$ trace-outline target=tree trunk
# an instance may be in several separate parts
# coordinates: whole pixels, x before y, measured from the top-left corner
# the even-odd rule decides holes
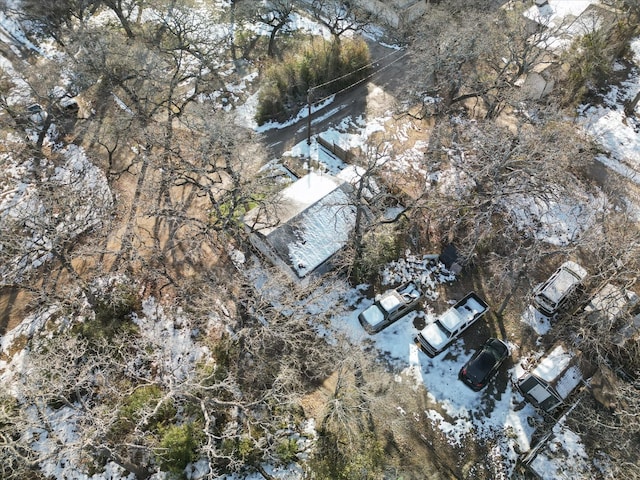
[[[267,480],[277,480],[276,477],[273,476],[267,473],[265,469],[261,466],[263,465],[257,465],[256,467],[259,473]]]
[[[108,458],[109,458],[115,463],[120,466],[127,471],[134,474],[137,480],[144,480],[150,477],[151,473],[147,467],[135,465],[134,463],[105,447],[104,452]]]
[[[119,20],[126,33],[127,37],[131,39],[134,38],[134,34],[131,29],[130,24],[124,13],[122,9],[121,1],[116,1],[112,0],[104,3],[115,13]]]
[[[278,29],[277,27],[272,30],[269,38],[268,49],[267,55],[271,58],[273,58],[275,54],[275,40]]]
[[[625,102],[624,109],[625,116],[628,117],[635,116],[635,111],[636,107],[640,101],[640,92],[638,92],[634,98],[634,99],[629,102]]]

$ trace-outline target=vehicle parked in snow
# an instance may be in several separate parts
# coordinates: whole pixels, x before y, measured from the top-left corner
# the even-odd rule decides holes
[[[382,330],[409,313],[417,307],[422,297],[421,291],[417,284],[413,282],[408,282],[396,288],[377,295],[373,304],[359,314],[358,319],[365,330],[370,334],[375,334]]]
[[[459,371],[459,379],[472,389],[478,391],[485,387],[497,372],[499,368],[509,355],[509,348],[505,343],[496,338],[489,338],[472,356]]]
[[[589,324],[608,327],[613,333],[611,340],[613,344],[622,347],[640,331],[640,317],[639,313],[640,298],[635,292],[611,283],[606,283],[597,290],[583,309]]]
[[[572,350],[562,344],[558,344],[545,356],[539,362],[535,368],[518,379],[517,386],[520,391],[529,402],[546,412],[550,412],[562,404],[584,379],[589,378],[592,372],[590,367],[580,352]]]
[[[558,312],[566,303],[582,282],[587,274],[585,269],[573,261],[566,261],[551,276],[548,280],[535,289],[533,301],[535,308],[543,314],[548,316],[552,316]]]
[[[433,322],[429,324],[416,336],[415,340],[419,347],[428,355],[433,357],[441,352],[461,334],[465,330],[475,322],[487,312],[489,307],[486,302],[473,292],[471,292],[442,314]]]
[[[47,117],[47,113],[40,104],[35,103],[30,105],[26,107],[28,119],[31,123],[35,125],[42,125]]]

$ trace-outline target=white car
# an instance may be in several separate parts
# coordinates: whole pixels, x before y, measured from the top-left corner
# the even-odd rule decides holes
[[[552,316],[562,308],[584,279],[587,274],[585,269],[573,261],[567,261],[560,266],[552,275],[548,280],[535,289],[533,301],[535,308],[545,315]]]

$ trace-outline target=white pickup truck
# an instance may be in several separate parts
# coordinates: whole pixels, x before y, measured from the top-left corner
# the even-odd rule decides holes
[[[473,292],[471,292],[462,299],[442,314],[433,322],[425,326],[416,337],[415,341],[422,350],[431,357],[435,356],[444,350],[465,330],[487,312],[489,308],[486,302]]]
[[[388,290],[382,294],[377,295],[374,304],[359,314],[359,320],[365,330],[370,334],[374,334],[380,331],[406,315],[417,307],[422,298],[422,294],[418,285],[414,282],[408,282],[395,289]]]

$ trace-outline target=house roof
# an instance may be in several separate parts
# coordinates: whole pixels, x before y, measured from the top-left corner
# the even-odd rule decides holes
[[[598,0],[550,0],[542,6],[534,5],[523,13],[526,18],[548,29],[553,33],[544,41],[546,49],[559,51],[567,48],[574,39],[599,29],[602,27],[604,17],[610,15],[607,10],[601,7]]]
[[[342,185],[344,181],[330,175],[319,174],[312,171],[287,187],[276,195],[272,202],[272,208],[255,208],[249,211],[244,217],[245,223],[266,237],[275,230],[316,203]]]
[[[550,0],[542,6],[534,5],[524,12],[524,16],[538,23],[548,27],[553,28],[567,25],[580,16],[590,5],[598,2],[598,0]]]
[[[247,213],[244,219],[245,223],[264,237],[280,258],[291,267],[298,277],[302,278],[326,261],[345,246],[355,225],[356,207],[350,196],[353,188],[348,182],[330,175],[311,172],[280,192],[274,200],[273,208],[267,213],[267,209],[257,208]]]

